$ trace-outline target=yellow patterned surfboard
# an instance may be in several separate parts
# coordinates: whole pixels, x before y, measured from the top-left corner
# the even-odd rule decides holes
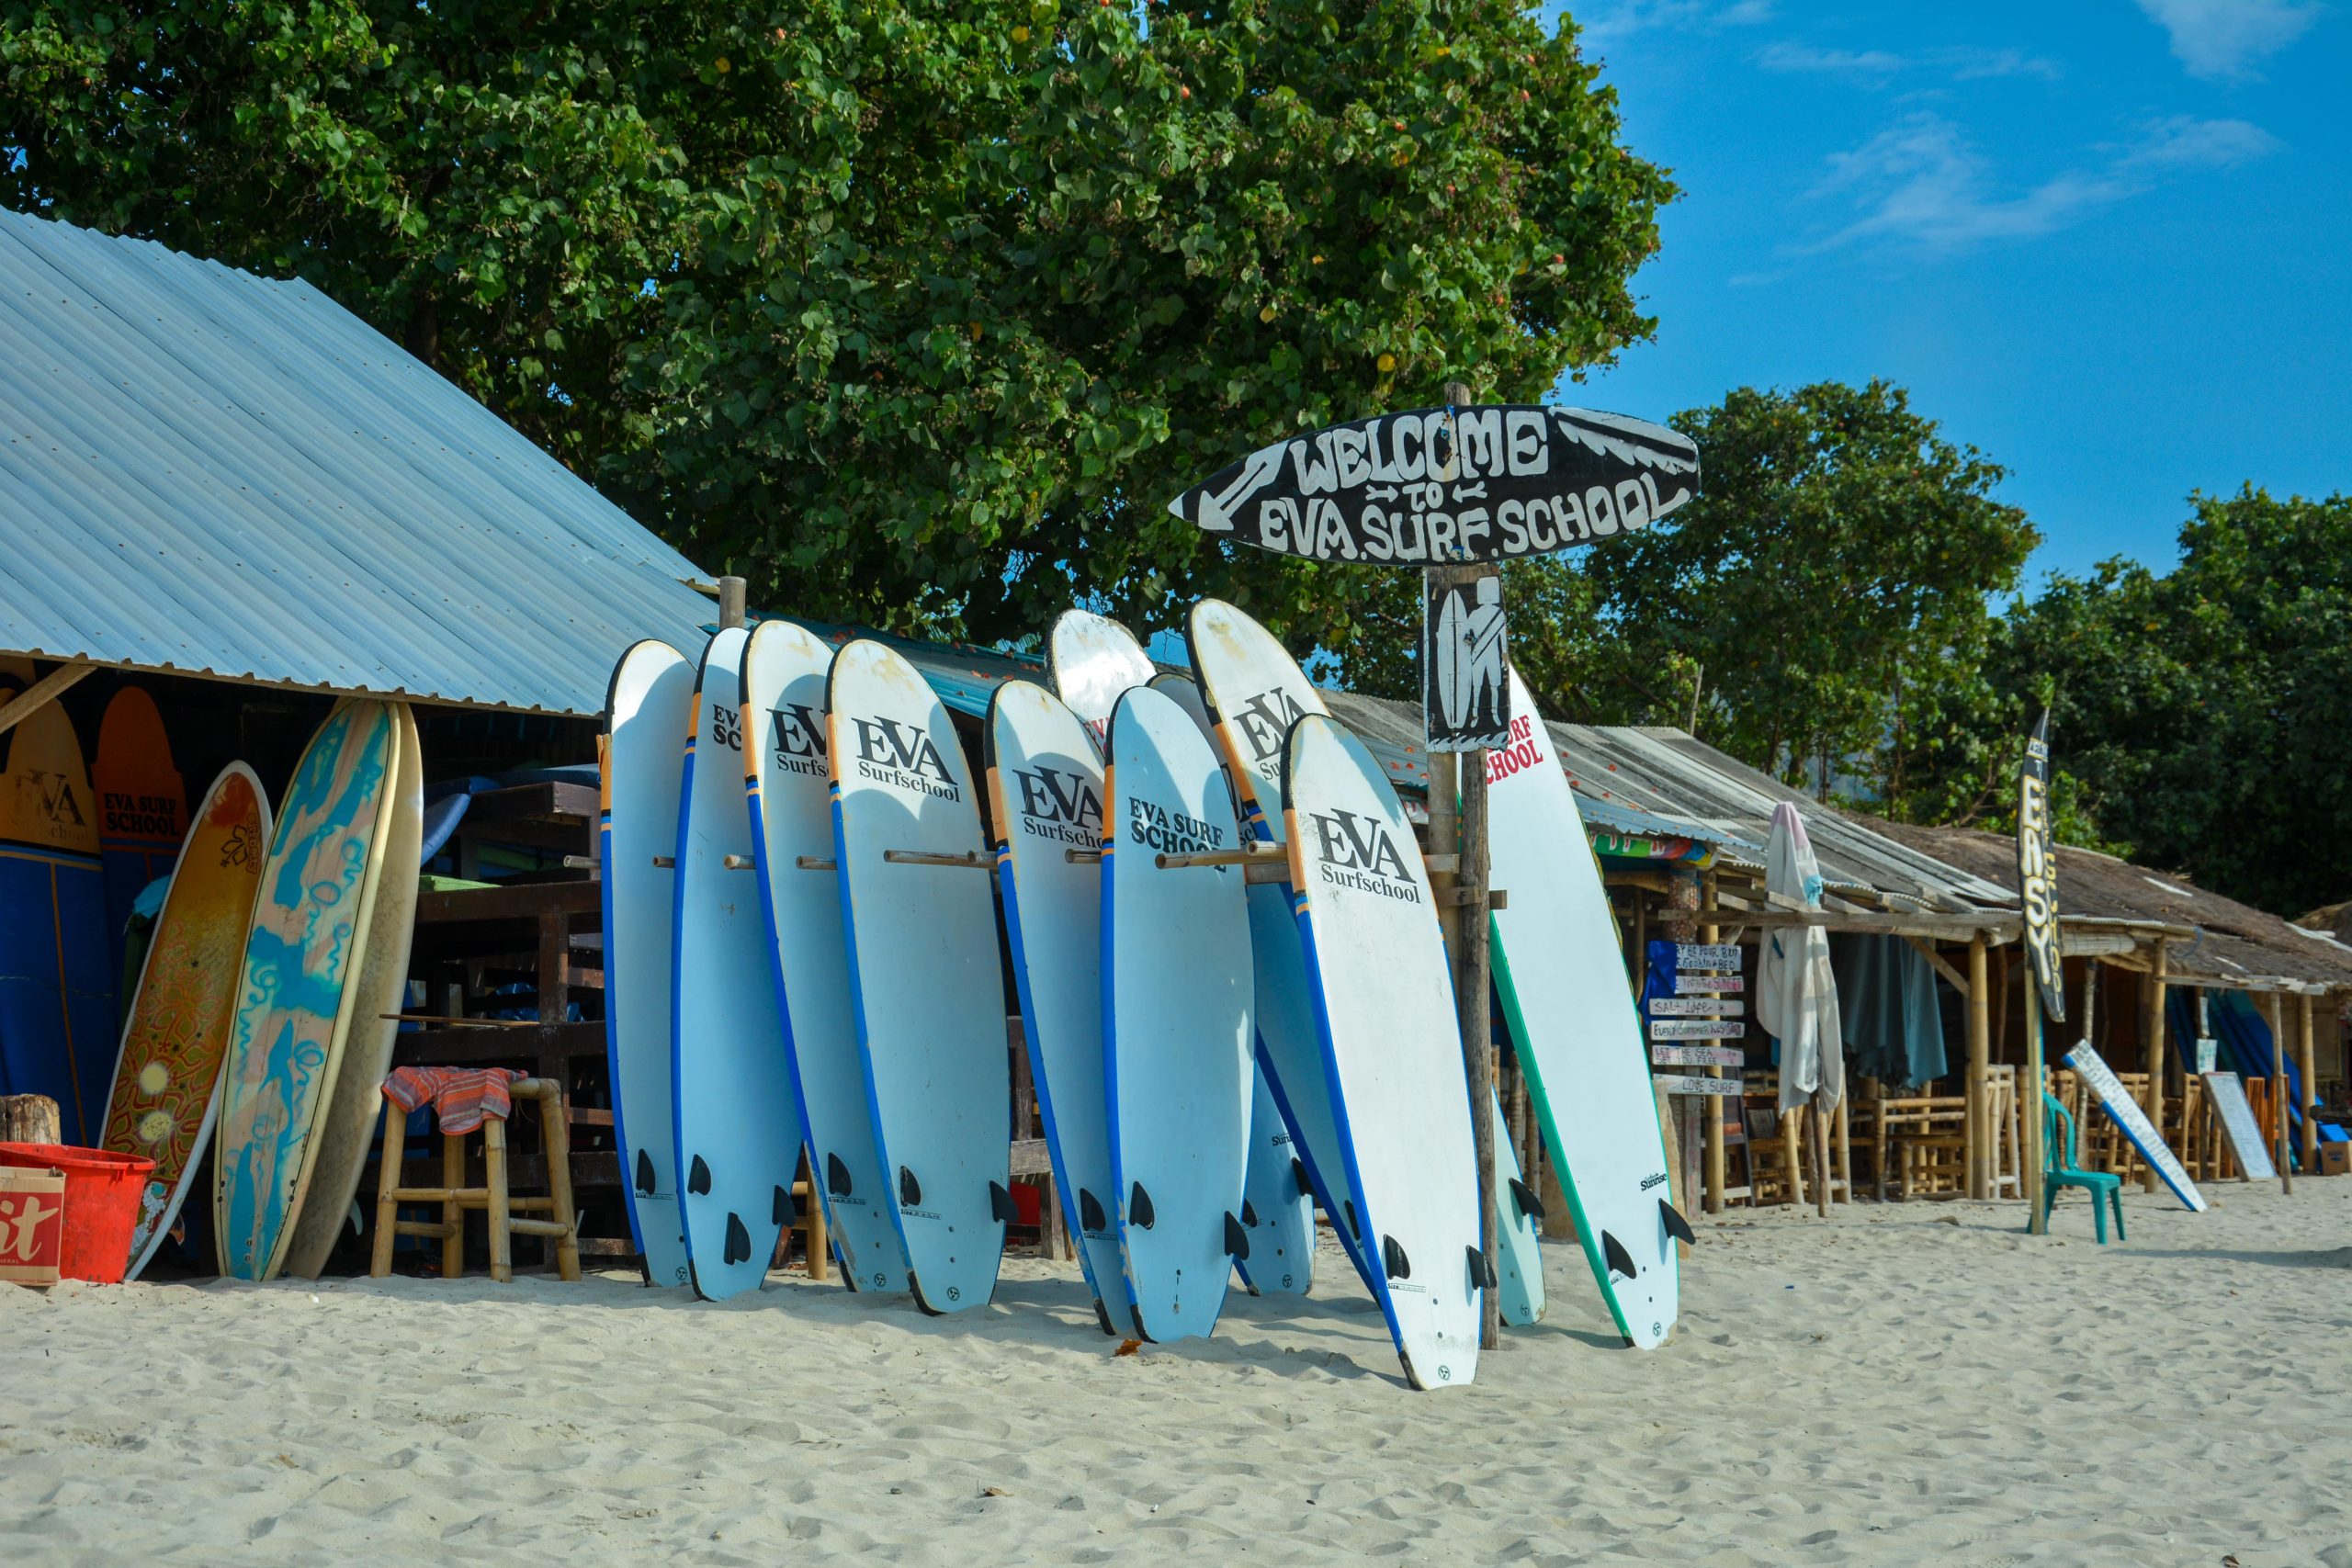
[[[136,1279],[178,1214],[213,1126],[237,994],[236,986],[270,836],[270,813],[261,784],[247,764],[232,761],[213,783],[181,848],[144,963],[121,1043],[107,1116],[103,1147],[156,1161],[134,1230],[127,1279]]]
[[[338,1077],[341,1052],[358,998],[356,981],[367,943],[368,917],[381,865],[401,736],[390,704],[348,699],[337,705],[306,749],[281,803],[243,964],[216,1136],[215,1233],[221,1274],[266,1280],[281,1269],[316,1152],[315,1134]]]

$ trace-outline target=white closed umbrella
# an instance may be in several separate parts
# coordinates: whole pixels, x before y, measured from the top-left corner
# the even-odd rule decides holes
[[[1843,1033],[1826,932],[1816,926],[1772,927],[1765,940],[1758,976],[1758,1020],[1780,1043],[1779,1108],[1782,1115],[1811,1103],[1825,1119],[1835,1111],[1844,1092]],[[1776,806],[1767,845],[1767,891],[1769,903],[1781,908],[1817,909],[1822,907],[1822,878],[1802,819],[1793,803]]]

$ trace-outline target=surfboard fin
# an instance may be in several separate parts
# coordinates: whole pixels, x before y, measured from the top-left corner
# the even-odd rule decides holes
[[[722,1261],[729,1265],[748,1261],[752,1254],[748,1231],[738,1215],[730,1211],[728,1220]]]
[[[1476,1245],[1466,1247],[1469,1288],[1474,1291],[1480,1289],[1494,1289],[1497,1285],[1498,1280],[1491,1259]]]
[[[1228,1255],[1236,1260],[1246,1260],[1250,1255],[1250,1245],[1244,1222],[1228,1211],[1225,1217],[1225,1245]]]
[[[1106,1215],[1098,1199],[1088,1190],[1081,1187],[1079,1194],[1080,1224],[1083,1231],[1099,1232],[1106,1227]]]
[[[992,1214],[999,1223],[1008,1225],[1017,1223],[1018,1212],[1012,1194],[1004,1184],[992,1180],[989,1183]]]
[[[1311,1181],[1303,1161],[1295,1156],[1291,1161],[1295,1185],[1301,1196],[1312,1199],[1314,1195]]]
[[[1128,1208],[1128,1222],[1148,1230],[1153,1227],[1156,1216],[1151,1201],[1146,1190],[1140,1182],[1132,1184]]]
[[[1382,1254],[1386,1278],[1400,1280],[1409,1279],[1411,1274],[1409,1259],[1401,1245],[1391,1235],[1384,1235],[1382,1242]]]
[[[1602,1250],[1605,1266],[1611,1274],[1622,1274],[1629,1280],[1636,1277],[1638,1271],[1630,1255],[1621,1243],[1610,1233],[1604,1230],[1601,1235]]]
[[[712,1190],[712,1181],[710,1170],[703,1157],[697,1155],[692,1159],[688,1186],[689,1192],[697,1195],[707,1195]]]
[[[835,1198],[845,1198],[853,1195],[854,1184],[849,1169],[837,1154],[830,1153],[826,1156],[828,1193]]]
[[[1685,1218],[1667,1201],[1661,1198],[1658,1204],[1663,1224],[1669,1236],[1684,1244],[1695,1244],[1695,1235]]]
[[[782,1227],[789,1227],[797,1223],[797,1216],[789,1190],[784,1185],[776,1185],[773,1190],[772,1222]]]
[[[640,1195],[650,1196],[657,1191],[657,1179],[655,1169],[646,1150],[639,1149],[637,1156],[635,1174],[636,1190]]]
[[[899,1173],[899,1194],[901,1206],[905,1208],[920,1207],[922,1201],[922,1190],[918,1181],[910,1168],[902,1165]]]
[[[1521,1179],[1510,1179],[1510,1189],[1521,1214],[1541,1225],[1545,1216],[1544,1207],[1540,1198],[1532,1187]]]
[[[1243,1225],[1254,1228],[1259,1223],[1258,1217],[1251,1203],[1245,1198],[1240,1213],[1240,1219]]]

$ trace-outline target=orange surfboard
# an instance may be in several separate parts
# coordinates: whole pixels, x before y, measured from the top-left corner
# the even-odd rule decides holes
[[[150,883],[171,873],[187,827],[186,792],[156,702],[145,689],[132,685],[117,692],[105,710],[90,775],[98,812],[110,954],[120,966],[126,927],[138,897]]]
[[[159,913],[122,1042],[106,1121],[103,1147],[156,1161],[135,1226],[127,1279],[136,1279],[177,1216],[217,1117],[240,968],[271,833],[271,814],[261,784],[246,763],[232,762],[213,784],[179,854],[169,891]]]

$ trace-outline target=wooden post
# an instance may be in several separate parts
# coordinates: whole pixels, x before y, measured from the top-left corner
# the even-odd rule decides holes
[[[443,1238],[442,1278],[454,1280],[462,1274],[465,1222],[463,1205],[454,1196],[444,1198],[442,1223],[447,1233]],[[465,1186],[464,1136],[443,1134],[443,1188],[452,1194]]]
[[[2151,1125],[2161,1140],[2164,1126],[2165,1043],[2165,995],[2166,984],[2168,954],[2165,938],[2155,939],[2152,970],[2143,976],[2143,1026],[2145,1042],[2145,1066],[2148,1081],[2144,1109]],[[2143,1190],[2154,1194],[2158,1189],[2161,1180],[2153,1162],[2143,1162]]]
[[[2293,1179],[2290,1154],[2288,1096],[2286,1088],[2285,1070],[2283,1009],[2277,992],[2265,993],[2263,1007],[2273,1042],[2271,1072],[2267,1089],[2273,1124],[2273,1158],[2280,1178],[2282,1194],[2291,1194]]]
[[[740,576],[723,576],[718,579],[718,624],[721,630],[743,626],[746,618],[747,581]]]
[[[482,1122],[490,1271],[493,1282],[512,1281],[512,1241],[510,1200],[507,1171],[506,1124],[503,1118],[489,1116]]]
[[[61,1108],[54,1099],[39,1094],[0,1096],[0,1143],[62,1145]]]
[[[61,695],[63,692],[96,671],[97,666],[85,663],[68,663],[38,679],[22,693],[5,702],[0,702],[0,734],[4,734]]]
[[[2019,1075],[2019,1097],[2033,1106],[2032,1113],[2024,1116],[2024,1164],[2022,1187],[2029,1204],[2029,1234],[2037,1235],[2047,1235],[2047,1223],[2041,1204],[2045,1157],[2041,1097],[2046,1082],[2041,1008],[2038,988],[2030,973],[2023,976],[2026,1062]]]
[[[1984,1132],[1991,1120],[1985,1110],[1989,1083],[1990,1044],[1987,940],[1981,932],[1971,939],[1969,946],[1967,1121],[1967,1190],[1971,1199],[1981,1200],[1991,1196],[1985,1158]]]
[[[2301,1077],[2301,1148],[2306,1174],[2316,1175],[2319,1170],[2317,1126],[2315,1113],[2317,1108],[2315,1062],[2314,1009],[2312,997],[2307,993],[2297,997],[2300,1016],[2299,1070]]]
[[[1724,1107],[1719,1099],[1710,1097],[1704,1109],[1707,1119],[1703,1137],[1704,1157],[1702,1204],[1707,1213],[1718,1214],[1723,1211],[1727,1182],[1727,1164],[1724,1121]],[[1715,872],[1706,872],[1702,888],[1702,910],[1711,916],[1717,908],[1717,885]],[[1711,923],[1701,927],[1702,942],[1713,945],[1719,942],[1719,927]],[[1721,1077],[1723,1069],[1712,1066],[1706,1069],[1707,1077]],[[1744,1116],[1744,1101],[1736,1100]],[[1742,1010],[1745,1015],[1747,1004],[1743,998]]]

